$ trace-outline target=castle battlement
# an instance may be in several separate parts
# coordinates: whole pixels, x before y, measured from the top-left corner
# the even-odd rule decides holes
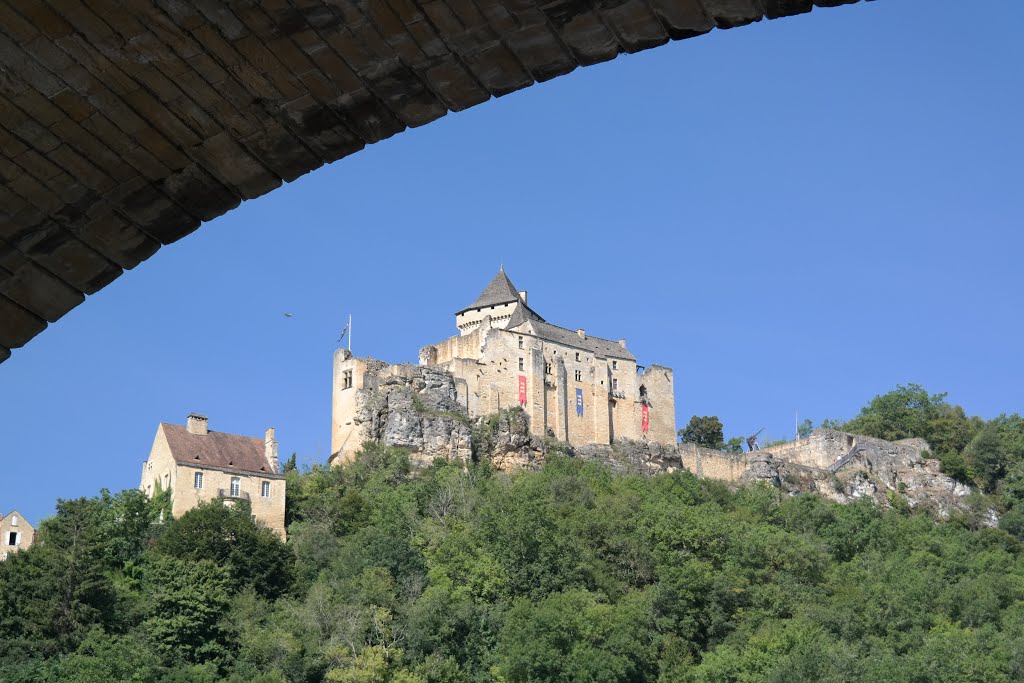
[[[538,437],[551,436],[572,446],[613,443],[619,438],[675,445],[676,439],[673,371],[662,365],[639,366],[624,339],[614,340],[588,335],[584,329],[571,329],[551,324],[527,305],[527,292],[516,289],[502,268],[474,302],[454,315],[459,334],[419,350],[419,366],[439,370],[450,376],[454,401],[470,419],[496,413],[504,408],[520,406],[528,417],[531,434]],[[410,372],[399,366],[370,365],[381,362],[354,358],[343,349],[335,354],[332,447],[335,460],[346,460],[361,448],[366,421],[365,390],[380,382],[383,374]]]

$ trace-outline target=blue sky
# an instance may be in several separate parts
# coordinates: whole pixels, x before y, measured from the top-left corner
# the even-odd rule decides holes
[[[1023,5],[1015,0],[989,0],[981,16],[952,0],[882,0],[703,36],[590,67],[404,133],[241,206],[127,273],[0,365],[1,514],[18,507],[32,522],[51,513],[56,499],[136,486],[159,421],[181,423],[193,409],[210,415],[210,429],[255,435],[274,424],[283,451],[311,464],[328,456],[332,351],[348,313],[354,315],[354,352],[393,361],[415,361],[418,347],[455,334],[453,313],[473,300],[501,264],[548,321],[627,342],[640,361],[674,367],[680,427],[694,414],[718,414],[729,437],[765,428],[772,439],[793,433],[794,412],[814,420],[851,417],[872,395],[915,381],[984,417],[1024,410],[1020,263],[1024,257],[1024,76]]]

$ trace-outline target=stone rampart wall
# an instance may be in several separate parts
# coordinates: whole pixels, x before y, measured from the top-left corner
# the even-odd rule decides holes
[[[747,469],[755,456],[747,453],[730,453],[706,448],[690,443],[683,443],[678,446],[681,466],[701,478],[709,478],[732,483],[739,482],[743,474]]]
[[[898,442],[893,442],[866,436],[824,428],[813,431],[808,437],[792,442],[766,447],[764,450],[781,459],[798,464],[823,469],[831,467],[858,446],[871,448],[895,455],[912,458],[920,456],[921,452],[928,449],[928,443],[922,439],[909,439]]]

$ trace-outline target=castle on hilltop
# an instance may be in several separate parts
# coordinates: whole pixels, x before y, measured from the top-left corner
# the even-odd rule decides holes
[[[676,439],[673,370],[660,365],[640,366],[623,339],[613,341],[549,323],[528,305],[527,292],[517,289],[502,268],[471,304],[454,314],[458,335],[419,350],[419,366],[438,370],[452,382],[452,405],[474,418],[495,413],[504,408],[521,406],[529,420],[530,434],[539,437],[550,436],[574,446],[612,443],[619,438],[675,445]],[[381,385],[411,371],[356,357],[342,349],[335,354],[332,421],[332,462],[349,460],[373,436],[365,400]]]

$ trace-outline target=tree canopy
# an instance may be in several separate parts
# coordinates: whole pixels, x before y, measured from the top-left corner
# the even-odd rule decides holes
[[[0,564],[0,681],[305,683],[336,681],[367,683],[703,682],[1006,682],[1024,679],[1024,518],[1003,529],[986,528],[984,515],[960,514],[943,523],[900,506],[883,512],[865,501],[842,507],[812,495],[785,498],[763,484],[735,490],[683,471],[651,477],[615,474],[604,466],[550,453],[542,470],[506,475],[479,464],[464,468],[440,462],[416,474],[402,451],[369,445],[351,465],[289,472],[288,545],[254,523],[243,507],[202,506],[173,521],[135,490],[60,503],[55,516],[41,524],[41,542]],[[987,424],[1009,451],[1016,453],[1019,418],[1005,417]],[[1024,486],[1019,460],[1006,466],[1000,487],[1016,497]]]

